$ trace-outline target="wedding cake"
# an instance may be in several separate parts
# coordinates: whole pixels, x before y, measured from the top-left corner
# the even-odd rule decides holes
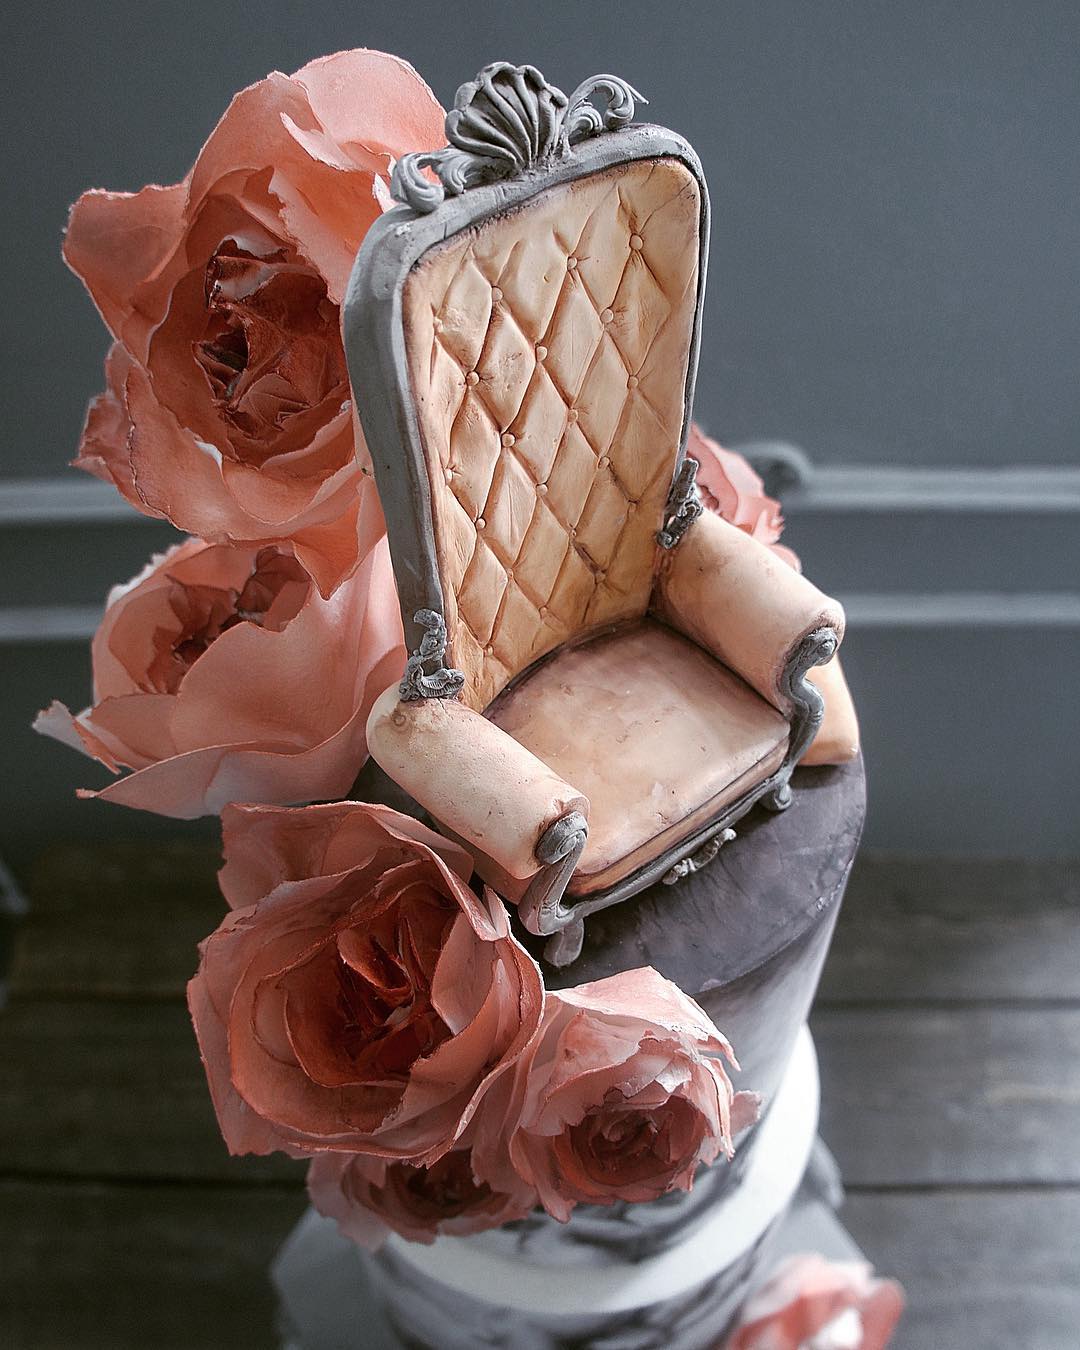
[[[202,944],[188,1002],[221,1132],[231,1151],[306,1158],[312,1206],[274,1265],[289,1346],[649,1350],[879,1350],[900,1315],[898,1288],[874,1277],[833,1215],[840,1183],[817,1134],[818,1072],[806,1021],[863,825],[864,781],[854,709],[837,660],[845,618],[780,541],[781,515],[751,467],[692,423],[709,244],[709,194],[698,156],[678,134],[637,119],[641,96],[617,76],[597,75],[566,95],[533,67],[494,62],[461,87],[448,114],[404,61],[358,49],[271,76],[237,95],[182,183],[130,193],[88,192],[73,208],[64,250],[113,334],[105,392],[91,405],[77,463],[189,536],[112,594],[93,647],[95,702],[77,715],[54,703],[37,724],[119,775],[98,797],[176,817],[221,816],[225,918]]]

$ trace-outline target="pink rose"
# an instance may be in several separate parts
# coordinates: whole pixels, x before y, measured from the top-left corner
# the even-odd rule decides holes
[[[340,1233],[368,1249],[377,1249],[391,1230],[411,1241],[429,1244],[439,1235],[463,1236],[493,1228],[527,1215],[536,1205],[536,1195],[520,1181],[512,1194],[501,1194],[473,1176],[470,1148],[455,1148],[427,1168],[363,1155],[326,1153],[316,1156],[309,1167],[307,1185],[312,1204],[321,1213],[336,1220]]]
[[[480,899],[468,886],[473,861],[462,848],[390,808],[345,802],[294,809],[234,805],[223,812],[225,863],[220,882],[233,911],[201,947],[201,964],[188,989],[189,1003],[221,1129],[231,1152],[360,1152],[432,1164],[454,1146],[492,1079],[514,1062],[539,1025],[544,997],[539,969],[510,933],[505,906],[490,890]]]
[[[217,812],[232,799],[291,803],[346,794],[366,757],[365,722],[373,702],[402,667],[404,655],[400,618],[385,538],[331,598],[324,599],[292,550],[284,545],[210,545],[192,539],[155,558],[129,585],[114,588],[92,646],[95,703],[75,717],[58,702],[39,715],[34,728],[89,754],[113,770],[134,770],[99,792],[80,793],[184,819]]]
[[[685,452],[699,463],[697,482],[703,505],[766,545],[799,571],[798,557],[789,549],[778,544],[784,524],[779,503],[765,493],[762,480],[742,456],[727,450],[706,435],[696,423],[691,423]]]
[[[903,1311],[904,1297],[901,1287],[893,1281],[874,1278],[871,1266],[861,1262],[834,1263],[815,1253],[788,1257],[744,1306],[736,1332],[724,1342],[723,1350],[882,1350],[887,1345]]]
[[[389,202],[386,180],[397,155],[444,144],[443,111],[416,71],[395,56],[357,49],[312,61],[290,78],[276,72],[236,96],[183,181],[171,187],[149,186],[136,193],[89,191],[73,206],[64,248],[66,261],[88,288],[116,343],[107,362],[107,391],[91,403],[76,464],[114,484],[135,507],[213,542],[292,540],[299,559],[328,595],[377,539],[373,518],[359,508],[366,484],[356,454],[358,437],[339,328],[339,309],[356,252],[367,229]]]
[[[566,1222],[576,1204],[652,1200],[674,1189],[690,1190],[696,1169],[732,1152],[732,1136],[755,1119],[758,1099],[751,1093],[734,1094],[721,1059],[737,1064],[730,1046],[696,1003],[651,968],[641,968],[549,995],[541,1029],[510,1075],[496,1083],[477,1120],[473,1156],[476,1174],[504,1193],[511,1190],[515,1176],[536,1190],[540,1202],[556,1219]]]

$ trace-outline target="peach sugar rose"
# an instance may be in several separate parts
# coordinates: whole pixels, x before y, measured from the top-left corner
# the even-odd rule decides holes
[[[429,1244],[440,1235],[464,1236],[489,1229],[526,1216],[536,1206],[536,1194],[522,1182],[512,1178],[512,1193],[496,1192],[489,1184],[475,1180],[469,1147],[453,1149],[428,1168],[366,1156],[326,1152],[313,1158],[306,1183],[312,1204],[321,1213],[336,1220],[340,1233],[364,1247],[375,1250],[392,1230],[410,1241]]]
[[[443,109],[410,65],[384,53],[356,49],[312,61],[290,78],[276,72],[236,95],[185,179],[172,187],[149,186],[136,193],[89,191],[72,208],[64,249],[66,261],[87,287],[115,341],[106,366],[108,389],[90,405],[77,464],[112,484],[137,508],[213,542],[289,540],[324,594],[331,593],[378,537],[382,522],[360,508],[366,485],[357,457],[359,432],[351,401],[338,313],[356,251],[368,227],[389,202],[387,180],[396,156],[444,144]]]
[[[831,1262],[816,1253],[787,1257],[742,1309],[738,1328],[716,1350],[885,1350],[904,1308],[904,1292],[895,1281],[875,1278],[869,1264],[857,1262]]]
[[[343,1151],[432,1165],[455,1146],[492,1078],[513,1065],[539,1024],[545,995],[538,967],[510,933],[506,909],[492,891],[479,898],[468,885],[473,862],[464,850],[410,818],[385,807],[343,802],[296,809],[230,805],[223,813],[225,863],[220,882],[233,911],[202,945],[200,969],[188,986],[189,1004],[222,1134],[232,1153]]]
[[[699,1006],[650,967],[549,994],[541,1030],[512,1071],[494,1085],[477,1116],[473,1156],[476,1175],[504,1194],[520,1180],[536,1190],[540,1202],[554,1218],[566,1222],[576,1204],[649,1201],[675,1189],[690,1190],[697,1168],[733,1151],[733,1137],[757,1118],[758,1098],[752,1093],[734,1093],[722,1061],[735,1065],[732,1049]]]
[[[229,801],[240,799],[287,803],[346,794],[366,757],[365,722],[374,700],[403,667],[405,656],[396,594],[385,537],[330,599],[324,599],[292,550],[284,545],[211,545],[192,539],[155,558],[134,581],[113,590],[92,646],[94,705],[74,716],[58,702],[39,715],[34,728],[94,757],[112,770],[134,770],[91,796],[180,818],[216,813]]]
[[[779,542],[784,523],[779,503],[765,493],[763,481],[744,457],[723,447],[706,435],[696,423],[690,423],[685,453],[699,462],[697,483],[703,506],[770,547],[796,570],[800,570],[799,560],[793,552]]]

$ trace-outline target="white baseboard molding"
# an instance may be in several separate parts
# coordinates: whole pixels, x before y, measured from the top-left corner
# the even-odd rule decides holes
[[[873,594],[850,594],[840,597],[846,611],[849,630],[911,628],[923,630],[946,629],[1080,629],[1080,593],[999,594],[972,592],[936,594],[918,593]],[[0,607],[0,645],[81,642],[91,639],[101,619],[101,606]]]
[[[808,466],[800,475],[800,483],[784,495],[784,509],[793,514],[808,512],[887,512],[1080,513],[1080,466],[960,467],[933,468],[850,465],[814,465],[800,457]],[[150,523],[155,519],[135,511],[110,485],[74,472],[67,477],[0,479],[0,528],[74,524]]]
[[[1070,466],[981,468],[942,468],[839,466],[814,466],[805,482],[784,497],[784,509],[792,515],[806,511],[889,513],[898,512],[1080,514],[1080,468]]]
[[[849,594],[839,597],[845,608],[849,629],[881,628],[954,629],[987,628],[1010,629],[1080,628],[1080,592],[1010,593],[956,592],[952,593],[909,593]]]

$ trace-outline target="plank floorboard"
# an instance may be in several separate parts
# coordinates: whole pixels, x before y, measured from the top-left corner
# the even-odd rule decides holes
[[[818,1009],[811,1018],[822,1070],[822,1136],[834,1152],[848,1184],[909,1185],[1080,1182],[1080,1010],[1012,1007],[904,1008],[868,1006],[856,1009]]]
[[[73,1186],[0,1182],[0,1343],[8,1350],[201,1350],[274,1347],[275,1302],[267,1265],[304,1207],[303,1194],[246,1188]]]
[[[22,877],[31,900],[13,974],[13,997],[0,1020],[0,1344],[22,1350],[267,1346],[275,1344],[267,1264],[302,1207],[301,1166],[284,1159],[231,1159],[220,1139],[182,997],[200,941],[221,919],[217,844],[191,839],[56,846]],[[853,1191],[841,1216],[879,1269],[905,1281],[910,1305],[894,1350],[1078,1350],[1080,1341],[1080,866],[1068,864],[902,859],[867,853],[857,861],[813,1019],[824,1081],[822,1129]]]
[[[819,1003],[840,1000],[897,1001],[988,999],[1080,999],[1080,865],[1074,863],[898,858],[869,854],[856,860],[819,993]]]
[[[1080,1342],[1080,1192],[1074,1191],[943,1192],[850,1195],[839,1217],[882,1272],[894,1275],[904,1283],[909,1303],[891,1350],[1076,1350]]]
[[[23,880],[31,907],[22,924],[11,981],[13,992],[31,994],[162,995],[180,995],[198,960],[197,944],[218,925],[227,910],[215,884],[220,850],[204,842],[165,839],[150,845],[143,841],[58,845],[27,870]]]
[[[128,1178],[165,1176],[187,1180],[255,1181],[295,1177],[301,1165],[278,1154],[267,1158],[231,1158],[219,1134],[187,1010],[178,1002],[13,1000],[0,1019],[0,1173]]]

